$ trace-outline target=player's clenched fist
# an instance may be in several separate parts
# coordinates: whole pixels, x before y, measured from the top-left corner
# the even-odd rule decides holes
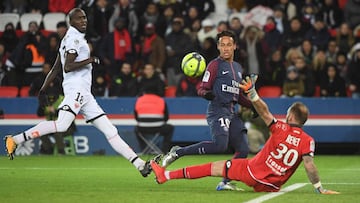
[[[94,56],[93,58],[92,56],[93,63],[98,64],[100,64],[100,59],[99,58]]]

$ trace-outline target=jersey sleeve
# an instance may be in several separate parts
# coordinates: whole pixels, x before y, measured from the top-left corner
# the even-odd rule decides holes
[[[272,134],[273,134],[281,130],[284,130],[288,127],[285,123],[274,118],[272,122],[269,126],[269,129]]]
[[[306,156],[307,155],[313,157],[314,157],[315,147],[315,141],[311,138],[309,137],[308,139],[304,140],[304,141],[301,146],[301,148],[302,156]]]
[[[78,39],[74,36],[72,37],[70,37],[66,40],[65,45],[65,52],[72,53],[72,54],[76,54],[80,53],[80,40]]]
[[[241,92],[240,91],[238,99],[238,103],[243,106],[248,108],[252,108],[253,105],[252,104],[250,100]]]
[[[199,96],[203,96],[206,91],[212,90],[213,85],[217,75],[218,65],[219,64],[215,61],[213,61],[209,63],[206,69],[198,90],[198,94]]]

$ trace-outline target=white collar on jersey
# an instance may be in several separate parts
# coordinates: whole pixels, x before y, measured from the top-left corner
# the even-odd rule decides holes
[[[69,35],[70,34],[74,34],[79,35],[83,37],[85,37],[85,33],[82,33],[78,31],[75,27],[71,26],[70,26],[68,30]]]

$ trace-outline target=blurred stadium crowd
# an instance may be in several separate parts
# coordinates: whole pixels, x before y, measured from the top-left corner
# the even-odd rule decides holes
[[[234,60],[243,65],[244,74],[253,73],[259,74],[258,90],[263,89],[263,94],[272,97],[348,97],[359,98],[360,91],[360,0],[201,0],[22,0],[2,0],[0,7],[0,88],[9,87],[17,87],[17,96],[35,96],[56,57],[61,39],[69,26],[67,14],[73,7],[81,7],[88,15],[88,27],[86,35],[92,54],[100,58],[102,64],[94,65],[92,90],[95,96],[110,97],[136,96],[146,90],[166,97],[197,96],[196,90],[201,78],[190,78],[183,75],[180,68],[181,58],[189,52],[196,51],[202,54],[208,63],[218,55],[215,38],[218,31],[231,30],[236,33],[238,46]],[[61,74],[58,80],[54,82],[54,87],[61,88]],[[54,17],[44,17],[50,14],[61,14]]]

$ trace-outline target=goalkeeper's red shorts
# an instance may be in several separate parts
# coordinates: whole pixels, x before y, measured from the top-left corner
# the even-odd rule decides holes
[[[269,185],[264,184],[256,181],[250,174],[248,168],[248,159],[233,159],[225,162],[223,173],[223,177],[230,178],[228,179],[240,181],[253,188],[255,192],[275,192],[279,191],[279,188],[275,188]]]

